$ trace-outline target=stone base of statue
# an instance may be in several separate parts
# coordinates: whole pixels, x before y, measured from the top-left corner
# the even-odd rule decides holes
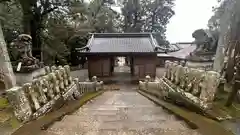
[[[20,86],[26,83],[32,82],[33,80],[37,78],[46,74],[45,71],[45,69],[44,68],[40,68],[35,70],[34,71],[26,73],[20,72],[15,72],[17,86],[18,85]]]
[[[40,62],[38,62],[40,61],[36,59],[24,60],[20,59],[22,60],[19,60],[15,62],[12,63],[14,72],[21,73],[30,73],[34,71],[44,67],[44,64]],[[21,64],[19,67],[20,62]]]
[[[199,69],[208,70],[212,70],[213,66],[215,53],[211,52],[203,52],[205,53],[201,52],[203,53],[197,52],[199,53],[192,53],[185,59],[187,59],[186,64],[187,67],[195,68]]]

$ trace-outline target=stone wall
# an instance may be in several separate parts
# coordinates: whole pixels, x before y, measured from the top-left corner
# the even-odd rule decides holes
[[[49,67],[45,67],[45,72],[46,74],[33,80],[33,81],[29,83],[25,83],[22,87],[14,87],[8,90],[7,91],[7,95],[8,99],[14,110],[15,115],[19,121],[26,122],[35,119],[52,110],[54,106],[60,103],[61,104],[69,100],[74,100],[80,98],[84,94],[88,92],[98,91],[96,90],[102,89],[103,82],[97,82],[97,78],[94,76],[92,82],[79,82],[77,78],[72,78],[70,74],[70,67],[66,65],[67,66],[61,67],[63,66],[55,67],[56,66]]]
[[[158,80],[154,82],[150,82],[148,78],[150,77],[146,78],[145,82],[139,82],[139,86],[140,90],[151,91],[156,93],[160,96],[165,98],[169,98],[175,101],[180,102],[184,102],[187,104],[191,104],[196,106],[203,110],[210,109],[211,107],[220,82],[221,81],[219,73],[212,71],[204,71],[204,70],[185,67],[174,62],[166,61],[165,68],[165,73],[163,77]]]

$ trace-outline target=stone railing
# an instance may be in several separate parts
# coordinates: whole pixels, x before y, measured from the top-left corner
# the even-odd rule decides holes
[[[207,71],[185,67],[174,62],[166,61],[165,66],[165,74],[163,77],[159,79],[154,82],[149,82],[149,77],[146,77],[146,78],[145,82],[139,82],[139,86],[140,90],[151,91],[156,93],[160,96],[166,99],[167,98],[175,101],[182,104],[193,105],[196,107],[200,108],[202,110],[206,110],[211,108],[213,101],[219,85],[220,81],[220,74],[216,72],[212,71]]]
[[[79,82],[77,78],[72,78],[70,74],[70,67],[66,65],[66,66],[62,67],[62,66],[57,67],[53,66],[51,67],[45,67],[46,74],[33,80],[32,82],[24,84],[22,87],[14,87],[8,90],[7,91],[7,95],[8,99],[14,110],[15,115],[19,121],[26,122],[35,119],[44,114],[50,111],[58,104],[64,104],[68,100],[73,100],[81,97],[84,93],[96,91],[103,87],[103,82],[97,82],[97,78],[94,76],[91,82]]]

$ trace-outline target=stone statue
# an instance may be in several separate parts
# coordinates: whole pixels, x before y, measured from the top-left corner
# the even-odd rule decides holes
[[[11,43],[11,47],[10,48],[14,49],[16,52],[16,62],[13,63],[13,66],[16,71],[17,71],[17,69],[18,64],[21,63],[21,67],[19,71],[18,69],[19,72],[28,72],[32,71],[41,67],[39,60],[32,56],[32,46],[31,48],[32,43],[32,39],[30,35],[22,34],[21,34]]]
[[[219,35],[218,31],[210,31],[201,29],[197,29],[199,30],[194,31],[192,35],[193,38],[195,38],[195,41],[192,43],[197,45],[196,49],[187,57],[188,60],[197,61],[209,61],[213,60],[214,56],[216,52],[218,41],[218,35]]]

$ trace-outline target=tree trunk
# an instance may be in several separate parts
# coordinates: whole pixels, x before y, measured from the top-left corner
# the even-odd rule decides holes
[[[2,24],[0,19],[0,76],[4,77],[2,78],[0,78],[0,83],[3,83],[5,85],[5,89],[7,89],[11,88],[16,85],[16,79],[14,74],[13,71],[11,63],[8,52],[6,45],[6,42],[5,42],[2,30]],[[0,3],[0,9],[1,9],[1,6],[4,6]],[[1,10],[0,11],[1,14]],[[1,87],[0,89],[1,91]]]
[[[220,30],[219,34],[218,45],[216,53],[216,55],[213,67],[215,71],[220,72],[221,72],[222,69],[224,65],[225,49],[228,44],[228,42],[226,38],[226,37],[228,33],[229,20],[231,19],[232,12],[231,10],[233,9],[234,3],[230,3],[225,7],[224,12],[220,19]]]
[[[237,62],[240,62],[238,57],[239,57],[240,51],[240,42],[237,42],[234,49],[235,51],[234,50],[235,55],[234,53],[234,58],[233,63],[234,61],[234,67],[236,68],[232,69],[236,71],[235,72],[233,76],[232,82],[234,83],[230,94],[229,95],[229,96],[225,105],[228,107],[231,106],[236,96],[238,91],[240,88],[240,69],[239,69],[240,67],[238,65],[240,64]]]
[[[37,1],[35,0],[33,1],[19,0],[22,8],[23,16],[23,22],[24,34],[28,34],[31,35],[32,39],[32,52],[33,56],[37,58],[37,59],[41,59],[41,49],[40,30],[41,32],[40,26],[42,22],[41,18],[41,14],[35,11],[34,13],[31,8],[36,8],[36,7],[32,5],[36,5]]]
[[[30,29],[31,22],[33,15],[31,9],[31,2],[29,1],[23,0],[19,0],[22,10],[23,14],[22,22],[23,28],[25,34],[29,34],[30,36],[31,32],[31,27]]]
[[[233,13],[231,21],[231,35],[230,40],[234,43],[234,48],[230,50],[230,55],[228,55],[232,58],[228,61],[229,64],[229,62],[233,63],[233,65],[232,70],[235,71],[234,73],[230,72],[231,74],[229,75],[233,74],[232,80],[234,84],[233,87],[233,88],[229,96],[227,101],[226,106],[231,106],[235,98],[240,87],[240,65],[239,67],[240,59],[240,41],[239,43],[240,37],[240,17],[239,19],[240,12],[240,8],[239,10],[240,5],[240,1],[238,0],[236,1],[235,2],[235,3],[232,14]],[[229,74],[227,71],[227,75]]]
[[[42,50],[41,43],[40,35],[41,33],[40,22],[36,22],[41,20],[36,18],[34,20],[33,19],[31,23],[30,27],[31,25],[31,31],[32,43],[32,47],[33,51],[32,49],[33,56],[40,60],[41,58],[41,48]]]
[[[23,15],[22,25],[23,25],[24,34],[26,34],[30,35],[31,33],[31,27],[30,29],[31,23],[31,21],[30,17],[31,19],[30,15],[31,16],[28,12],[24,12]]]
[[[213,69],[218,72],[222,72],[221,71],[223,67],[225,54],[224,53],[225,42],[224,40],[225,32],[221,32],[224,31],[226,30],[224,30],[221,28],[220,28],[221,30],[218,41],[218,44],[216,52],[216,56],[214,62]]]
[[[232,89],[231,93],[230,93],[226,103],[225,105],[226,107],[230,107],[232,104],[235,98],[240,87],[240,81],[239,80],[235,80],[235,82]]]

